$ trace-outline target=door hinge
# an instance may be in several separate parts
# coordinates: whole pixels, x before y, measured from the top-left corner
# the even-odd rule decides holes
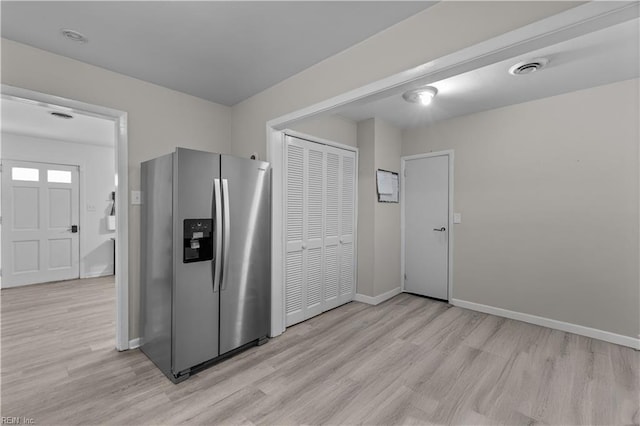
[[[406,177],[407,175],[407,169],[405,168],[403,172],[403,176]]]
[[[407,275],[405,272],[404,277],[405,282],[407,279]]]

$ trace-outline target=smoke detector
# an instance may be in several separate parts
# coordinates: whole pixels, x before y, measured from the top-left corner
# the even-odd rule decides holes
[[[66,39],[76,42],[81,43],[87,43],[88,41],[87,37],[77,31],[69,29],[63,29],[62,28],[61,33]]]
[[[548,64],[549,60],[546,58],[537,58],[517,63],[509,69],[509,73],[513,75],[521,75],[530,74],[535,72],[543,68]]]
[[[418,103],[425,106],[430,104],[438,92],[437,88],[430,86],[426,86],[421,88],[411,90],[406,92],[402,95],[404,100],[411,103]]]

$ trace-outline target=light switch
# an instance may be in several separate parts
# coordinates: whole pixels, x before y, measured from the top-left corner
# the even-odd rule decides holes
[[[131,204],[134,205],[138,205],[142,204],[141,199],[141,191],[131,191]]]
[[[460,224],[461,222],[461,213],[454,213],[453,216],[453,223],[456,224]]]

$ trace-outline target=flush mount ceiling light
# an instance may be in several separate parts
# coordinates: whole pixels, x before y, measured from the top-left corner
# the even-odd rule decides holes
[[[60,112],[52,111],[54,112],[50,112],[51,115],[58,118],[66,119],[70,119],[75,118],[70,114],[68,114]]]
[[[509,69],[509,73],[513,75],[521,75],[530,74],[535,72],[541,69],[547,65],[549,61],[547,58],[537,58],[529,60],[520,62],[514,65]]]
[[[62,28],[61,33],[66,39],[76,42],[81,43],[87,43],[88,41],[87,37],[82,34],[81,33],[74,30],[68,29],[63,29]]]
[[[418,103],[425,106],[430,104],[438,92],[437,88],[431,86],[427,86],[416,89],[411,90],[406,92],[402,95],[405,101],[412,103]]]

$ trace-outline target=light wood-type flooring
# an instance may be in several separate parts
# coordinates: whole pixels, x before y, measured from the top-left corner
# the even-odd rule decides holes
[[[571,334],[467,310],[404,293],[376,307],[353,302],[288,329],[283,335],[215,366],[175,386],[138,350],[118,353],[114,348],[114,290],[112,277],[2,290],[2,403],[2,415],[32,418],[36,424],[268,424],[512,424],[639,424],[640,354],[631,349]]]

